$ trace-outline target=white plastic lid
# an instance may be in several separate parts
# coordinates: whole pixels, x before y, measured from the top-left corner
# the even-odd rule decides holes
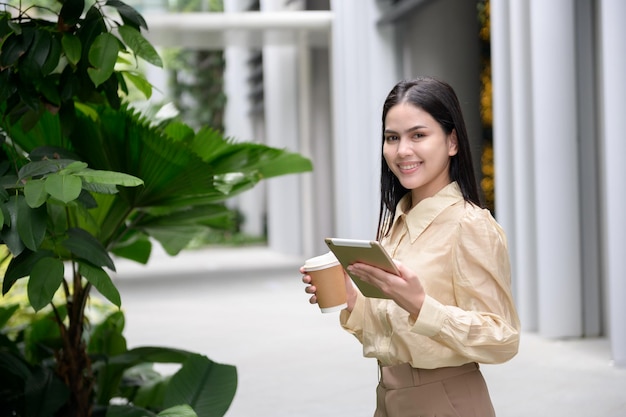
[[[340,264],[335,255],[331,252],[326,253],[326,254],[311,258],[305,261],[304,268],[305,271],[314,271],[323,269],[334,266]]]

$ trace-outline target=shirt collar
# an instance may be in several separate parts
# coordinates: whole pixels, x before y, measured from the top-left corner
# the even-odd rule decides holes
[[[397,205],[394,223],[395,225],[399,217],[404,217],[407,227],[411,243],[413,243],[419,236],[444,209],[464,199],[457,182],[452,182],[446,186],[433,196],[420,201],[415,207],[411,208],[409,206],[411,202],[411,194],[410,192],[403,196]]]

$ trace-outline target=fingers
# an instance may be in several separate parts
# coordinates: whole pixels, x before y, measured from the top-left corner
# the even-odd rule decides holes
[[[307,285],[305,288],[305,292],[308,294],[313,294],[309,299],[309,303],[311,304],[315,304],[317,303],[317,299],[315,294],[316,292],[316,287],[312,285],[311,284],[311,280],[312,282],[310,275],[305,274],[302,278],[302,282]],[[301,268],[300,272],[304,274],[304,271]]]

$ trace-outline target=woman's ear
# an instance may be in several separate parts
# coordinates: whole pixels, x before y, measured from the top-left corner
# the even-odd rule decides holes
[[[449,150],[448,154],[449,156],[453,156],[457,154],[458,152],[458,140],[457,136],[456,129],[453,129],[451,133],[448,136],[448,146]]]

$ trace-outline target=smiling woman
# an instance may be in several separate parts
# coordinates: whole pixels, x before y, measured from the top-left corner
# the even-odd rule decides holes
[[[359,261],[347,267],[350,273],[381,290],[387,298],[366,298],[345,274],[347,306],[340,314],[340,324],[362,343],[364,356],[376,358],[380,368],[375,417],[402,417],[418,415],[494,416],[494,411],[489,393],[478,363],[503,363],[517,354],[520,325],[511,292],[509,257],[505,234],[488,210],[481,208],[465,124],[456,94],[448,84],[432,78],[425,77],[398,83],[390,92],[383,106],[382,125],[381,192],[380,214],[377,237],[396,263],[399,273],[391,273]],[[302,278],[313,303],[317,302],[316,288],[307,274]]]

